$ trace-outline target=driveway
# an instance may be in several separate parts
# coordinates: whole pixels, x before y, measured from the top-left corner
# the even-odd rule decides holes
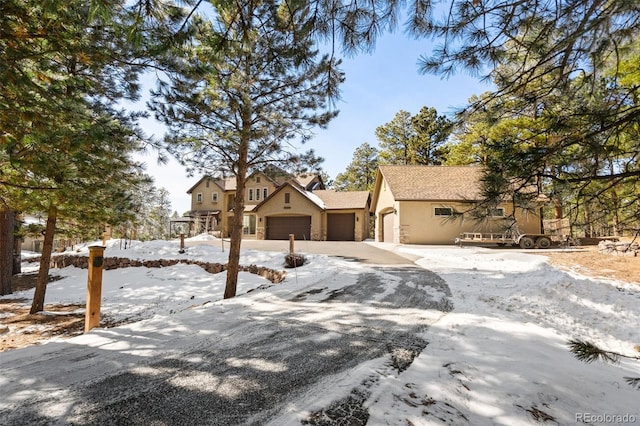
[[[414,255],[408,254],[401,256],[393,252],[379,248],[366,242],[334,241],[295,241],[295,251],[304,254],[323,254],[357,261],[362,263],[380,265],[413,265],[413,261],[418,259]],[[242,241],[242,248],[266,251],[285,252],[289,252],[289,241],[273,240],[260,240],[246,239]],[[221,246],[222,242],[219,240],[192,241],[185,244],[191,246],[204,244]],[[228,248],[229,242],[225,239],[224,244]]]
[[[334,260],[336,273],[306,286],[288,282],[231,299],[193,307],[183,311],[115,328],[96,329],[86,335],[69,340],[1,354],[2,372],[0,376],[0,424],[7,425],[120,425],[287,425],[300,424],[300,413],[310,408],[300,397],[327,401],[326,409],[342,413],[341,424],[364,424],[368,416],[367,401],[378,381],[397,378],[429,343],[424,339],[427,328],[452,309],[450,289],[439,276],[416,266],[405,263],[349,267],[349,262]],[[404,259],[365,243],[309,243],[300,251],[317,252],[336,251],[351,258],[380,256],[386,262]]]

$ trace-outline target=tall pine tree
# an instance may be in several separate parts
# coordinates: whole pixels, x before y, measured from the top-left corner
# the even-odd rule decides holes
[[[378,165],[378,150],[365,142],[357,148],[354,152],[351,163],[347,167],[345,172],[338,174],[334,182],[335,189],[341,191],[372,191],[375,182]]]
[[[225,298],[235,297],[241,243],[246,181],[249,174],[270,164],[303,172],[306,163],[316,161],[312,152],[299,153],[295,146],[296,141],[305,142],[313,126],[325,126],[338,112],[328,110],[329,102],[338,95],[337,88],[343,77],[334,58],[319,55],[313,33],[314,10],[305,3],[275,0],[243,0],[238,2],[224,1],[211,2],[210,19],[195,15],[186,29],[191,37],[190,42],[167,52],[166,63],[173,69],[167,81],[162,81],[155,92],[151,106],[157,117],[170,128],[166,140],[169,148],[190,170],[213,174],[225,173],[236,177],[236,189],[234,201]]]

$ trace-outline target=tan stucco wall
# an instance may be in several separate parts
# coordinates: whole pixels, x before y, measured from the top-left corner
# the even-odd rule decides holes
[[[323,228],[323,223],[326,223],[325,214],[320,208],[293,188],[285,187],[266,202],[260,208],[257,212],[256,233],[256,239],[265,239],[266,235],[266,218],[272,216],[311,216],[311,240],[322,240],[326,239],[326,233]],[[285,203],[285,194],[290,193],[290,203]]]
[[[204,180],[192,190],[191,197],[191,210],[219,210],[223,211],[224,195],[225,195],[220,187],[212,181],[209,181],[209,187],[206,186],[206,180]],[[214,192],[218,192],[218,202],[212,202],[212,195]],[[197,197],[199,193],[202,194],[202,202],[197,202]]]
[[[267,179],[263,174],[257,174],[247,179],[244,197],[245,205],[257,205],[263,201],[263,194],[264,188],[267,188],[268,196],[270,196],[276,189],[276,187],[271,180]],[[249,200],[249,191],[251,188],[253,191],[253,200]],[[256,191],[260,189],[260,193],[259,200],[256,196]]]
[[[383,226],[382,215],[391,211],[398,209],[398,205],[393,196],[386,183],[386,181],[383,177],[379,190],[375,206],[373,206],[376,218],[375,223],[375,229],[374,236],[376,241],[383,241]],[[393,242],[398,243],[399,225],[397,214],[394,219],[394,231],[393,229],[394,238]]]
[[[397,242],[407,244],[453,244],[456,237],[463,232],[502,232],[504,220],[500,218],[491,219],[481,224],[465,216],[453,220],[451,218],[435,216],[435,207],[453,207],[456,212],[464,212],[471,207],[467,204],[462,203],[417,201],[400,201],[398,208],[399,233],[395,235]],[[516,217],[520,231],[524,233],[539,233],[540,229],[538,216],[531,214],[524,215],[518,210]],[[505,215],[510,215],[512,211],[511,207],[507,204],[499,206],[505,208]]]

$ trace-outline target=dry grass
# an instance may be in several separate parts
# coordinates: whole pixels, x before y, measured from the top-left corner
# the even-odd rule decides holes
[[[69,338],[82,334],[84,330],[85,304],[45,304],[43,312],[31,315],[29,312],[32,300],[15,298],[17,299],[0,299],[0,352],[40,344],[54,337],[59,338]],[[15,292],[35,288],[37,274],[23,274],[12,277],[12,290]],[[121,324],[113,322],[107,315],[101,318],[101,327],[111,327]],[[58,277],[50,276],[49,282],[55,281]]]
[[[640,257],[618,254],[606,254],[598,252],[597,246],[587,246],[575,250],[544,252],[539,253],[548,257],[551,264],[565,270],[573,270],[587,276],[594,277],[598,277],[613,278],[624,282],[640,284]]]

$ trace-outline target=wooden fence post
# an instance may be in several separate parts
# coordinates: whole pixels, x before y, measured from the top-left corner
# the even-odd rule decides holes
[[[102,283],[102,276],[105,246],[91,246],[89,249],[88,274],[87,295],[84,333],[89,331],[93,328],[99,326],[100,322],[101,295]]]
[[[289,251],[290,255],[294,256],[294,234],[289,234]]]
[[[186,234],[182,233],[180,235],[180,248],[179,253],[185,253],[185,235]]]

